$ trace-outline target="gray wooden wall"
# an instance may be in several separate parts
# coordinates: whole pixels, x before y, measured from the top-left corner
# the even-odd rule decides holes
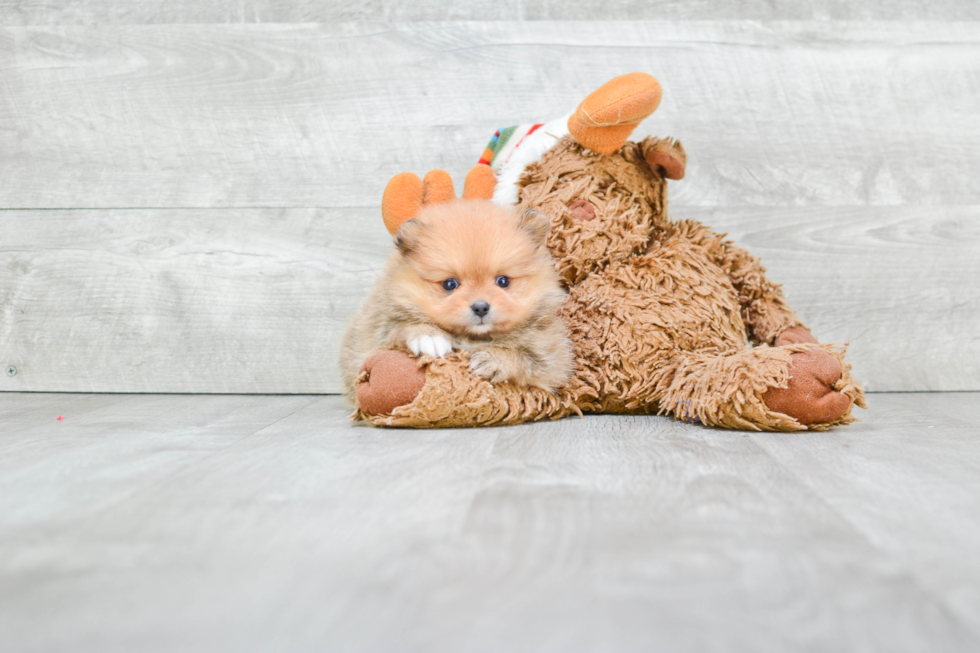
[[[980,381],[980,21],[980,3],[967,0],[632,2],[628,0],[361,3],[240,1],[0,0],[0,391],[215,392],[307,393],[339,391],[335,349],[346,320],[369,289],[390,246],[377,209],[384,185],[396,172],[444,167],[460,180],[497,127],[557,116],[613,75],[640,69],[657,75],[666,90],[663,104],[639,132],[679,137],[691,155],[688,176],[671,187],[671,212],[728,232],[760,257],[822,341],[849,341],[856,375],[871,390],[978,390]]]

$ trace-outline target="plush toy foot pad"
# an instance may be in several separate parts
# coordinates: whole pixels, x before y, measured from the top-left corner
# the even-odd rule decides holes
[[[605,155],[614,153],[626,142],[635,127],[658,108],[662,95],[662,89],[656,78],[645,73],[630,73],[611,80],[592,93],[582,102],[568,121],[569,131],[579,144],[594,152]]]
[[[425,381],[425,371],[419,368],[417,360],[405,352],[396,350],[383,350],[367,358],[361,368],[361,375],[367,377],[356,388],[357,403],[362,411],[370,415],[390,414],[395,408],[411,403],[421,391]]]
[[[835,422],[847,414],[851,407],[850,398],[834,389],[835,384],[842,379],[842,367],[836,357],[821,349],[812,349],[792,354],[789,371],[790,379],[787,388],[769,388],[762,398],[771,410],[790,416],[803,425],[830,423]]]
[[[803,327],[798,326],[786,329],[778,336],[774,344],[777,346],[808,343],[817,344],[818,341],[809,330]]]

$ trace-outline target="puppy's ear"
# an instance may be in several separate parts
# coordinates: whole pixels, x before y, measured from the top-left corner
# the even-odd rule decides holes
[[[395,234],[394,238],[394,242],[397,248],[404,254],[408,254],[415,249],[422,234],[427,229],[426,225],[417,219],[412,218],[403,222]]]
[[[550,222],[546,216],[533,209],[526,209],[521,216],[519,222],[519,227],[531,235],[533,241],[537,245],[543,244],[550,228]]]

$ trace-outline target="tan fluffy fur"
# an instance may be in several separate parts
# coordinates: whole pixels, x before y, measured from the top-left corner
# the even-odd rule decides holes
[[[416,218],[403,223],[395,237],[396,248],[367,301],[348,327],[342,346],[341,364],[346,390],[352,394],[362,361],[383,347],[411,351],[410,342],[423,337],[447,339],[455,350],[469,352],[469,371],[491,382],[554,390],[566,383],[573,369],[573,355],[564,324],[557,315],[566,298],[545,241],[549,220],[535,212],[516,213],[485,200],[457,200],[423,207]],[[481,318],[470,307],[481,301],[489,304],[489,312]],[[441,286],[446,279],[457,279],[459,286],[448,292]],[[511,283],[504,289],[495,281],[503,274]]]

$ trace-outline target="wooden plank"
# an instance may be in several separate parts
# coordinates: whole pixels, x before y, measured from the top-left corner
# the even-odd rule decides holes
[[[99,410],[122,400],[124,396],[107,394],[98,396],[87,394],[63,393],[54,394],[44,393],[22,393],[8,392],[0,394],[0,416],[7,431],[2,434],[6,438],[0,438],[0,443],[22,437],[22,428],[43,423],[57,421],[57,417],[72,412]]]
[[[308,396],[278,397],[155,395],[92,395],[62,394],[41,396],[57,409],[44,411],[34,408],[0,418],[4,433],[0,440],[0,530],[7,533],[40,524],[51,525],[56,521],[69,529],[152,488],[181,471],[319,400]],[[29,497],[17,492],[29,487]],[[24,395],[11,394],[15,401]]]
[[[337,349],[346,320],[369,290],[391,245],[377,210],[234,210],[54,211],[0,213],[5,238],[0,258],[0,357],[3,369],[16,368],[15,377],[0,373],[1,389],[96,392],[238,392],[279,393],[338,392]]]
[[[673,217],[697,219],[730,236],[762,260],[771,278],[782,284],[789,301],[822,342],[850,343],[849,355],[856,378],[872,391],[980,390],[980,285],[969,280],[980,279],[980,207],[950,206],[776,209],[698,209],[673,205]]]
[[[823,0],[802,3],[791,0],[690,0],[686,2],[655,0],[639,3],[628,0],[566,0],[561,3],[506,0],[459,3],[446,0],[390,0],[357,4],[303,0],[217,0],[203,3],[198,0],[172,0],[166,3],[154,2],[120,3],[109,0],[0,0],[0,23],[7,25],[86,25],[186,23],[282,23],[358,21],[371,21],[518,20],[740,20],[979,20],[980,12],[975,4],[956,0],[925,2],[921,0],[874,0],[857,3]]]
[[[980,394],[927,393],[923,394],[877,394],[871,397],[872,407],[852,429],[835,431],[824,437],[781,438],[762,433],[748,436],[810,488],[866,540],[904,566],[915,583],[936,596],[941,596],[956,616],[980,634],[980,558],[975,554],[980,535],[980,460],[976,426]]]
[[[9,650],[84,651],[234,650],[591,651],[977,650],[980,638],[975,600],[980,582],[976,520],[980,440],[967,435],[962,423],[930,408],[931,394],[875,395],[868,420],[830,433],[757,435],[707,429],[659,417],[603,416],[497,429],[406,431],[351,427],[341,398],[323,398],[263,428],[288,398],[250,398],[246,408],[234,397],[124,397],[120,404],[56,426],[74,448],[52,459],[55,447],[26,447],[15,464],[31,472],[4,477],[0,519],[19,506],[34,519],[10,520],[0,532],[0,629]],[[975,412],[977,395],[939,395]],[[23,436],[26,441],[55,430],[47,421]],[[223,444],[202,455],[212,439]],[[178,453],[186,463],[168,467]]]
[[[0,75],[0,152],[0,208],[374,206],[386,181],[397,172],[443,167],[461,176],[473,163],[495,128],[562,114],[613,74],[637,69],[655,72],[666,87],[661,110],[639,130],[682,138],[692,158],[687,180],[678,186],[675,201],[696,206],[980,204],[980,181],[973,172],[980,162],[980,36],[972,23],[892,22],[865,23],[702,21],[556,22],[514,22],[294,25],[190,25],[3,28],[0,32],[0,50],[9,53]]]
[[[391,247],[377,209],[216,209],[210,210],[0,211],[4,241],[0,263],[0,391],[317,393],[341,391],[336,365],[337,349],[345,325],[373,284]],[[980,278],[980,207],[909,207],[730,209],[674,208],[674,217],[698,219],[731,236],[762,259],[795,308],[823,341],[851,342],[850,356],[857,378],[873,390],[972,390],[980,388],[980,287],[964,280]],[[12,365],[18,370],[12,378],[1,372]]]

